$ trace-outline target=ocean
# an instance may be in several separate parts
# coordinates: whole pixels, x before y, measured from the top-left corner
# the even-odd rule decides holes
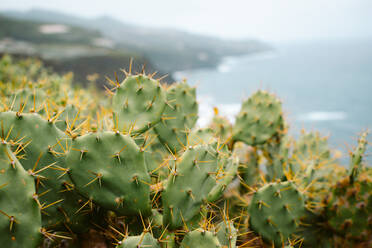
[[[361,131],[372,128],[372,39],[367,40],[347,40],[315,42],[300,42],[272,44],[274,50],[246,56],[226,58],[217,68],[177,72],[173,76],[178,80],[186,78],[189,84],[196,85],[199,103],[199,118],[198,125],[202,127],[207,125],[213,115],[213,107],[218,107],[221,114],[227,116],[232,122],[240,109],[241,102],[258,89],[263,89],[274,93],[282,100],[285,117],[290,126],[290,133],[295,137],[299,135],[302,128],[309,130],[318,131],[323,135],[329,136],[329,141],[332,148],[343,152],[344,156],[341,160],[347,163],[347,150],[351,149],[357,142],[357,136]],[[372,142],[372,133],[368,138]],[[372,152],[371,147],[368,153]]]

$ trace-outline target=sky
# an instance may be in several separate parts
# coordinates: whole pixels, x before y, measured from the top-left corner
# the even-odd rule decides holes
[[[347,39],[372,37],[372,0],[230,0],[226,1],[216,0],[135,0],[128,1],[124,0],[107,0],[103,1],[77,0],[0,0],[0,10],[27,10],[31,8],[40,8],[54,10],[85,17],[94,17],[105,15],[119,19],[126,22],[148,26],[174,28],[204,34],[233,39],[254,38],[269,41],[308,40],[338,39],[343,38]]]

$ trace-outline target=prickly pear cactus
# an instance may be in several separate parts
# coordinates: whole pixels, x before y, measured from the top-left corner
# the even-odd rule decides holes
[[[188,146],[187,137],[197,121],[198,115],[198,104],[196,100],[196,89],[191,87],[184,82],[176,84],[169,87],[166,92],[167,98],[167,104],[163,113],[161,122],[157,124],[154,128],[155,131],[158,135],[159,140],[174,153],[178,153],[183,150]]]
[[[235,248],[237,239],[238,231],[234,226],[234,224],[230,221],[224,219],[222,222],[217,225],[217,229],[218,229],[217,233],[217,237],[222,247],[231,248]]]
[[[36,194],[35,191],[34,179],[27,173],[9,148],[6,142],[3,140],[0,146],[0,228],[1,232],[0,237],[1,246],[4,247],[14,248],[23,247],[38,247],[41,240],[41,235],[40,231],[41,227],[41,219],[40,210],[36,200],[35,199]]]
[[[308,133],[303,130],[300,136],[296,142],[294,146],[293,153],[290,165],[292,170],[295,174],[305,170],[308,164],[315,163],[320,160],[323,163],[330,162],[331,158],[331,152],[328,143],[327,137],[323,137],[317,132],[308,132]]]
[[[34,89],[25,88],[16,92],[9,100],[11,100],[11,101],[8,105],[10,106],[10,110],[20,112],[37,112],[45,110],[43,104],[46,98],[46,94],[43,90],[34,88]]]
[[[263,144],[270,140],[273,136],[284,132],[284,127],[281,103],[275,96],[264,91],[259,90],[255,93],[243,103],[240,111],[236,119],[235,125],[233,127],[233,140],[245,142],[246,144],[254,146]]]
[[[237,173],[237,169],[239,165],[239,162],[237,158],[232,156],[225,150],[224,153],[221,152],[222,148],[221,147],[220,151],[222,155],[219,156],[218,163],[219,166],[216,173],[215,172],[216,178],[216,183],[214,187],[212,188],[207,197],[208,202],[213,202],[219,199],[222,195],[227,187],[234,178]]]
[[[347,177],[342,181],[338,182],[333,191],[330,197],[327,201],[327,211],[326,213],[329,225],[338,235],[343,236],[349,239],[364,241],[371,237],[372,233],[371,231],[372,224],[370,218],[372,215],[372,178],[364,174],[365,175],[360,175],[360,178],[352,184]]]
[[[106,131],[101,133],[91,133],[77,138],[72,141],[72,146],[67,155],[66,161],[69,166],[69,174],[78,191],[89,199],[101,206],[123,215],[136,215],[138,214],[147,215],[151,214],[150,203],[150,178],[147,172],[144,160],[144,153],[129,136],[125,136],[117,132]]]
[[[267,160],[266,166],[267,172],[267,178],[270,182],[276,179],[285,179],[285,174],[289,169],[289,145],[286,137],[275,136],[263,146],[263,152],[264,156]]]
[[[176,237],[175,233],[165,231],[162,237],[161,242],[161,247],[164,248],[175,248],[179,247],[177,243],[176,242]]]
[[[302,131],[301,135],[293,145],[293,152],[289,161],[289,169],[287,175],[290,178],[296,178],[296,184],[300,186],[302,189],[306,189],[304,193],[312,203],[312,210],[323,212],[322,203],[323,199],[329,193],[329,189],[340,179],[345,172],[344,168],[336,163],[336,158],[332,156],[331,150],[329,147],[327,137],[323,137],[317,132],[308,132]]]
[[[82,122],[81,118],[79,115],[80,110],[74,105],[70,104],[66,106],[63,111],[59,116],[56,122],[56,126],[62,131],[66,131],[66,129],[73,129],[74,127],[78,127]]]
[[[150,233],[146,232],[145,234],[145,232],[138,236],[130,236],[126,238],[122,241],[120,241],[118,246],[115,247],[119,248],[137,248],[142,247],[155,248],[159,248],[161,247],[159,243]]]
[[[166,94],[158,81],[142,74],[141,75],[131,76],[129,75],[117,88],[112,100],[113,112],[113,118],[115,129],[125,133],[141,133],[152,127],[160,121],[166,104]]]
[[[7,136],[9,140],[18,145],[14,148],[19,155],[23,166],[28,173],[36,178],[36,188],[37,198],[41,205],[42,218],[44,226],[56,228],[56,226],[67,224],[74,230],[74,223],[78,224],[82,221],[79,215],[74,213],[82,206],[76,204],[83,198],[76,194],[72,183],[67,174],[68,169],[65,163],[64,154],[67,147],[69,147],[70,139],[61,131],[56,127],[53,120],[45,120],[35,113],[29,113],[1,112],[0,119],[2,126],[2,135]],[[79,224],[77,229],[82,228]]]
[[[283,118],[281,104],[276,96],[264,91],[257,91],[244,103],[234,125],[218,114],[218,108],[208,128],[195,128],[197,109],[195,90],[184,82],[168,86],[162,85],[150,75],[125,73],[127,77],[121,84],[110,81],[115,87],[114,91],[107,89],[112,98],[93,88],[72,87],[72,75],[59,76],[42,67],[40,62],[32,60],[16,62],[6,55],[0,62],[0,93],[2,104],[0,108],[0,174],[0,247],[89,247],[114,244],[118,247],[153,247],[157,248],[200,247],[222,248],[249,247],[372,247],[372,170],[363,160],[367,142],[366,132],[359,140],[358,146],[352,153],[349,171],[342,165],[338,155],[329,149],[326,138],[315,132],[303,133],[296,141],[287,134],[287,126]],[[44,236],[43,243],[39,246],[40,235]]]
[[[312,159],[329,159],[330,157],[330,150],[328,146],[328,142],[327,137],[321,137],[320,133],[318,132],[308,132],[308,133],[303,130],[302,131],[301,135],[296,143],[294,151],[294,155],[300,160],[305,161]]]
[[[202,129],[197,129],[192,131],[189,136],[188,138],[188,142],[189,146],[193,146],[201,144],[209,144],[213,143],[217,141],[216,137],[215,137],[213,129],[209,128],[200,128]]]
[[[349,239],[354,240],[366,241],[371,237],[372,233],[371,229],[372,225],[371,219],[372,213],[372,177],[368,174],[367,169],[363,171],[362,162],[366,148],[367,141],[366,140],[367,133],[363,133],[358,142],[358,146],[356,147],[351,155],[350,170],[349,175],[337,183],[334,188],[328,199],[326,199],[327,205],[326,212],[329,225],[333,228],[338,235],[344,236]]]
[[[292,182],[281,182],[279,183],[270,183],[264,186],[254,193],[254,194],[249,207],[249,213],[250,217],[249,221],[251,229],[261,235],[263,239],[270,243],[272,242],[276,247],[281,247],[286,241],[290,235],[294,233],[297,227],[300,223],[300,219],[305,213],[305,208],[303,196],[296,188]]]
[[[208,201],[213,201],[222,195],[223,191],[228,183],[232,180],[236,172],[237,163],[230,158],[226,158],[226,153],[217,149],[211,145],[201,145],[194,147],[190,147],[181,157],[176,160],[166,184],[162,197],[164,208],[164,225],[168,225],[169,229],[175,229],[186,225],[200,212],[200,208],[203,202]]]
[[[259,177],[259,156],[256,148],[255,148],[248,146],[241,142],[238,143],[234,145],[234,152],[239,159],[240,164],[239,169],[239,173],[242,183],[241,181],[242,188],[248,189],[247,188],[249,187],[246,186],[251,186],[255,185],[258,181]]]
[[[222,247],[216,235],[215,235],[211,232],[202,229],[198,229],[193,231],[186,234],[180,246],[182,248],[202,247],[205,248],[222,248]]]
[[[33,113],[5,112],[0,112],[0,120],[2,124],[2,129],[4,136],[7,135],[9,139],[15,143],[20,144],[25,148],[21,150],[22,157],[26,159],[22,163],[26,170],[34,170],[43,168],[57,162],[59,166],[64,166],[62,156],[61,157],[64,148],[69,140],[67,136],[56,127],[53,119],[46,120],[42,119],[40,115]],[[47,177],[49,173],[52,173],[52,170],[44,170]]]
[[[229,120],[225,117],[219,115],[219,112],[217,108],[215,106],[214,111],[214,116],[209,126],[215,132],[215,136],[221,141],[219,142],[225,142],[230,140],[232,135],[232,125]]]
[[[368,134],[368,132],[364,132],[361,136],[358,141],[358,145],[355,150],[351,155],[350,168],[350,180],[351,184],[358,179],[359,174],[363,167],[362,161],[366,150],[367,144],[368,143],[366,138]]]

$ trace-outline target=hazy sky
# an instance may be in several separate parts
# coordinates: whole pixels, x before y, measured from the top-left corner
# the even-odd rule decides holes
[[[230,0],[226,1],[214,0],[141,0],[106,0],[102,1],[82,0],[0,0],[0,10],[10,9],[25,10],[32,8],[39,8],[50,9],[87,17],[92,17],[102,15],[108,15],[126,22],[150,26],[163,27],[171,27],[189,31],[214,35],[227,38],[238,38],[253,37],[271,41],[306,39],[332,39],[341,38],[372,37],[372,0]]]

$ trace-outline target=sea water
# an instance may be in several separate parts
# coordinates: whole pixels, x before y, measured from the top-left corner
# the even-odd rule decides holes
[[[218,107],[221,114],[227,116],[232,122],[240,109],[241,101],[249,96],[258,89],[268,90],[274,93],[282,100],[284,112],[292,135],[298,136],[302,128],[309,130],[319,130],[321,134],[329,136],[330,145],[334,148],[345,152],[357,143],[357,136],[361,131],[372,128],[372,38],[363,40],[342,40],[310,42],[300,42],[273,44],[273,50],[247,56],[227,58],[215,69],[207,69],[179,72],[174,75],[177,79],[186,78],[191,85],[196,85],[199,102],[199,126],[206,126],[213,115],[213,107]],[[372,133],[368,139],[372,141]]]

